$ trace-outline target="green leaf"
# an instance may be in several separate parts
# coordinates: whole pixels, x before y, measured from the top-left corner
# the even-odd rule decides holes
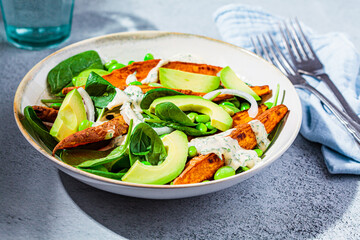
[[[148,109],[153,101],[158,98],[166,96],[183,95],[185,95],[184,94],[171,89],[165,88],[155,88],[145,93],[144,97],[141,102],[139,106],[143,109]]]
[[[175,123],[171,123],[167,122],[169,123],[160,123],[164,126],[166,126],[174,129],[179,130],[183,132],[187,135],[196,137],[200,136],[204,136],[213,134],[217,132],[217,129],[215,128],[207,132],[203,132],[195,128],[181,125],[182,124]]]
[[[85,87],[85,89],[90,96],[94,103],[95,107],[100,108],[106,108],[108,104],[108,103],[112,101],[116,94],[116,91],[114,86],[99,75],[94,72],[91,72],[87,80]]]
[[[127,173],[123,171],[117,172],[119,173],[107,172],[103,171],[94,169],[87,169],[79,168],[82,170],[96,175],[108,178],[119,180]]]
[[[65,87],[72,83],[72,78],[76,76],[81,72],[86,69],[103,69],[103,65],[99,55],[95,50],[89,50],[91,51],[86,51],[73,56],[61,62],[56,66],[48,72],[47,81],[49,85],[51,93],[55,94],[58,93]]]
[[[44,144],[47,147],[51,150],[53,150],[55,146],[56,146],[58,142],[50,135],[49,131],[39,118],[37,116],[34,110],[31,106],[27,106],[24,110],[24,114],[25,118],[23,122],[27,128],[28,132],[34,137],[38,137]]]
[[[131,165],[137,160],[143,160],[147,161],[153,165],[157,165],[161,161],[162,161],[166,158],[167,154],[165,147],[162,141],[155,131],[152,127],[145,123],[139,123],[135,128],[130,140],[130,161]]]
[[[167,121],[174,122],[181,124],[185,126],[196,126],[184,112],[172,102],[162,102],[164,103],[157,104],[155,108],[155,112],[156,116],[163,120]]]

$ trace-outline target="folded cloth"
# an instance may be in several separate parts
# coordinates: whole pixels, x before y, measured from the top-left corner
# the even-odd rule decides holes
[[[353,138],[331,112],[312,94],[302,89],[297,89],[302,103],[302,108],[303,118],[300,132],[304,137],[310,141],[322,144],[321,150],[327,167],[330,173],[335,174],[356,174],[360,175],[360,148]],[[353,45],[343,33],[332,33],[321,35],[315,33],[308,27],[303,24],[300,24],[319,58],[323,64],[328,75],[339,89],[350,104],[356,113],[360,114],[360,101],[358,95],[360,91],[360,80],[359,70],[360,64],[360,56]],[[282,50],[286,53],[279,29],[278,22],[285,19],[281,17],[273,15],[259,8],[245,5],[227,5],[217,10],[214,14],[214,20],[223,39],[228,42],[255,51],[249,37],[268,32],[272,34]],[[312,78],[306,77],[310,84],[336,104],[341,107],[333,95],[324,82],[318,81]]]

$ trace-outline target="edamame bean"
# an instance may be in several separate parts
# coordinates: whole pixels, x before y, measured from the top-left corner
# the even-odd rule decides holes
[[[105,68],[108,69],[113,65],[117,63],[119,63],[115,60],[111,60],[105,63]]]
[[[151,53],[147,53],[144,58],[144,62],[145,61],[154,59],[154,57]]]
[[[240,109],[241,111],[246,110],[248,110],[250,108],[250,104],[246,102],[242,103],[241,102]]]
[[[188,149],[188,156],[191,158],[196,156],[197,154],[197,150],[195,146],[190,146]]]
[[[92,126],[93,122],[90,121],[85,119],[85,120],[82,121],[79,126],[78,130],[81,131],[86,129]]]
[[[135,62],[131,60],[131,61],[128,62],[128,65],[130,65]]]
[[[235,171],[232,167],[228,166],[224,166],[220,168],[219,168],[214,175],[214,180],[217,180],[229,177],[235,175]]]
[[[211,122],[209,122],[205,123],[205,124],[207,128],[207,129],[212,130],[215,128],[211,125]]]
[[[161,84],[157,83],[151,83],[149,84],[148,85],[148,86],[155,87],[163,87]]]
[[[253,150],[257,153],[258,157],[261,157],[263,155],[263,151],[260,149],[255,149]]]
[[[201,123],[205,123],[210,121],[210,117],[207,115],[197,115],[195,118],[196,122]]]
[[[198,125],[197,123],[196,129],[197,129],[202,132],[204,133],[207,132],[207,128],[205,124],[203,123],[199,123]]]
[[[192,113],[187,114],[188,118],[193,122],[195,121],[195,118],[198,114],[194,112],[190,112]]]
[[[272,108],[273,107],[273,103],[269,102],[265,102],[264,105],[268,107],[268,109]]]
[[[142,83],[138,81],[134,81],[132,82],[131,82],[127,85],[142,85]]]
[[[142,164],[147,165],[152,165],[147,161],[141,161]]]
[[[54,103],[50,105],[51,108],[58,109],[61,107],[61,103]]]
[[[116,64],[111,65],[109,69],[108,70],[109,72],[113,72],[111,71],[118,69],[125,67],[125,65],[120,63],[116,63]]]
[[[222,103],[218,105],[223,106],[227,106],[225,105],[235,107],[235,105],[233,103],[229,102],[222,102]]]

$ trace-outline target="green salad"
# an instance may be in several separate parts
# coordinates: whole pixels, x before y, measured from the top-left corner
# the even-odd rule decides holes
[[[279,99],[279,85],[273,90],[266,86],[253,86],[245,82],[228,66],[223,67],[210,65],[198,57],[188,54],[179,54],[167,59],[157,59],[149,53],[139,61],[129,61],[127,65],[114,59],[104,62],[96,51],[90,50],[77,54],[57,64],[47,75],[47,85],[51,99],[41,99],[41,105],[27,106],[24,110],[24,124],[31,135],[50,150],[54,156],[65,163],[89,173],[121,181],[144,184],[169,184],[174,185],[206,182],[226,178],[247,171],[263,161],[264,154],[278,135],[288,111],[285,105]],[[265,101],[273,96],[274,101]]]

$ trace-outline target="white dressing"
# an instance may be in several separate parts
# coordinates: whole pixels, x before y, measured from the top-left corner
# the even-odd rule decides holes
[[[251,127],[253,132],[255,133],[256,139],[259,149],[262,149],[260,150],[265,151],[268,147],[270,144],[270,140],[267,138],[268,136],[267,132],[264,125],[258,120],[253,120],[248,123]]]
[[[205,155],[211,153],[215,153],[219,158],[224,159],[225,165],[230,166],[235,170],[242,166],[246,166],[250,168],[254,166],[257,162],[261,161],[256,152],[252,150],[248,150],[241,148],[236,140],[228,136],[234,129],[230,129],[222,133],[206,137],[195,138],[190,141],[189,146],[195,146],[199,154]]]
[[[125,103],[126,102],[130,101],[130,99],[127,94],[120,90],[121,89],[115,88],[116,94],[112,101],[109,104],[108,102],[107,108],[110,110]]]
[[[158,64],[152,69],[149,72],[146,78],[141,81],[142,84],[146,84],[159,82],[158,81],[158,76],[159,68],[169,63],[169,60],[160,60]]]
[[[132,82],[133,82],[137,81],[136,72],[136,70],[133,74],[129,74],[126,79],[126,84],[128,85]]]

